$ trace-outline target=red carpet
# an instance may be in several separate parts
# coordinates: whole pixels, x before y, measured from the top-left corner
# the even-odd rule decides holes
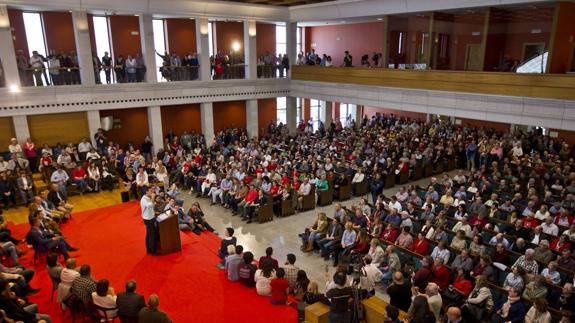
[[[257,322],[292,323],[297,321],[297,313],[293,308],[286,306],[275,306],[270,304],[268,299],[257,295],[254,289],[248,289],[237,283],[229,282],[222,271],[214,267],[219,259],[216,252],[219,245],[220,238],[212,234],[203,234],[199,236],[192,233],[181,233],[182,252],[164,256],[151,257],[146,255],[144,242],[145,228],[141,220],[138,203],[134,202],[75,214],[73,220],[63,226],[63,231],[68,241],[82,250],[71,255],[78,259],[78,265],[90,263],[95,279],[108,278],[117,292],[124,290],[124,282],[134,278],[138,284],[138,292],[144,294],[146,298],[151,293],[157,293],[160,298],[160,308],[168,313],[173,322]],[[35,288],[42,287],[41,292],[31,297],[31,301],[38,304],[42,313],[50,314],[54,322],[67,322],[71,321],[67,313],[63,314],[56,302],[50,303],[51,283],[46,273],[45,260],[41,260],[36,266],[36,274],[31,284]],[[28,224],[10,226],[17,238],[23,238],[28,228]],[[21,262],[32,269],[32,249],[23,258]]]

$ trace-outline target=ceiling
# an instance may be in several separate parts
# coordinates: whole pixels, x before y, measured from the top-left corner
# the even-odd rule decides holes
[[[277,6],[286,6],[284,7],[290,6],[303,5],[328,2],[335,0],[226,0],[228,1],[245,3],[252,4],[272,5]]]

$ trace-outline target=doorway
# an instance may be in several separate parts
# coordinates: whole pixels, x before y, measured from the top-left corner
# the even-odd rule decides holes
[[[523,49],[521,62],[524,63],[538,56],[542,55],[545,51],[545,43],[524,43],[523,45]]]
[[[467,71],[481,71],[482,69],[481,62],[483,53],[482,52],[482,44],[467,44],[466,50],[465,69]]]

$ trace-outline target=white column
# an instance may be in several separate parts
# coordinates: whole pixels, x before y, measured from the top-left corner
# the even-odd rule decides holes
[[[95,85],[95,77],[91,44],[88,24],[87,11],[73,11],[72,14],[77,55],[80,72],[81,83],[86,86],[91,86]]]
[[[363,107],[362,105],[358,105],[356,106],[355,119],[355,124],[356,128],[359,128],[361,125],[363,117]]]
[[[155,48],[153,30],[153,18],[151,14],[143,14],[139,16],[140,35],[142,54],[143,59],[146,66],[146,74],[145,78],[148,83],[157,83],[157,70],[155,56]]]
[[[161,106],[149,106],[147,109],[149,133],[153,146],[153,154],[159,150],[160,148],[164,148],[163,133],[162,127]]]
[[[332,106],[333,106],[332,102],[328,101],[321,101],[320,112],[320,119],[324,124],[324,126],[327,130],[330,126],[332,121]]]
[[[93,147],[97,146],[96,142],[94,138],[94,133],[95,135],[100,127],[101,129],[101,120],[99,110],[91,110],[87,111],[87,119],[91,142]]]
[[[426,123],[430,123],[432,120],[432,115],[428,113],[427,115],[426,113]]]
[[[199,73],[201,81],[207,81],[211,80],[211,70],[209,54],[208,19],[204,17],[199,17],[195,19],[195,26],[196,36],[197,52],[199,63]]]
[[[295,65],[297,58],[297,22],[286,22],[286,33],[287,31],[286,39],[287,43],[286,44],[287,53],[290,65]],[[291,73],[292,69],[290,67],[287,77],[291,77]]]
[[[254,100],[246,100],[246,102],[247,134],[249,138],[258,137],[259,133],[258,112],[258,99]]]
[[[0,4],[0,45],[0,60],[2,64],[5,79],[7,87],[16,86],[20,86],[20,81],[16,58],[15,51],[10,24],[7,8],[6,4]]]
[[[244,23],[244,58],[246,66],[245,69],[245,79],[257,79],[257,56],[256,33],[256,20],[245,20]]]
[[[286,97],[286,121],[288,129],[290,134],[293,134],[297,132],[297,122],[298,124],[297,115],[297,98],[295,97]]]
[[[27,138],[30,138],[30,132],[28,124],[27,116],[23,115],[19,115],[17,116],[13,116],[12,119],[16,138],[19,143],[23,143],[26,142]]]
[[[202,132],[204,135],[206,141],[206,145],[209,147],[213,143],[215,136],[214,131],[213,102],[204,102],[206,103],[201,103],[200,107],[201,113],[201,122]]]

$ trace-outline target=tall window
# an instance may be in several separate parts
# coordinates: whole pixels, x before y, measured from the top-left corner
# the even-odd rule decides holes
[[[286,97],[278,97],[277,99],[276,97],[277,113],[276,111],[277,115],[276,114],[277,120],[277,124],[281,123],[285,125],[287,124],[287,106]]]
[[[47,52],[44,31],[42,19],[40,13],[30,12],[24,12],[23,17],[29,54],[31,56],[34,51],[38,52],[38,54],[44,57],[47,57]],[[34,83],[36,80],[34,77]],[[49,80],[43,80],[47,82]],[[43,75],[47,75],[46,73]]]
[[[276,55],[285,55],[287,52],[286,34],[287,30],[285,25],[276,25],[276,47],[275,49]],[[280,69],[276,69],[276,77],[279,77],[280,73]],[[289,58],[292,59],[294,58]]]
[[[213,56],[214,54],[214,42],[213,38],[215,25],[211,22],[208,22],[208,33],[209,51],[209,56]]]
[[[299,125],[301,120],[302,120],[303,99],[301,98],[297,98],[296,105],[297,106],[296,111],[296,124]]]
[[[298,54],[302,52],[303,51],[302,46],[302,27],[297,27],[296,30],[296,54]],[[292,59],[297,59],[295,58],[289,58]]]
[[[312,118],[313,122],[313,126],[314,132],[318,130],[319,129],[320,111],[321,105],[321,101],[312,99],[310,101],[310,118]]]
[[[111,51],[110,36],[108,18],[104,16],[93,16],[94,33],[96,45],[96,50],[97,54],[100,59],[103,57],[106,51],[112,58],[113,55]],[[100,73],[100,80],[105,80],[105,73],[103,69]],[[115,77],[115,73],[111,73],[112,77],[116,78]]]
[[[339,105],[340,110],[339,119],[343,126],[346,127],[348,126],[347,121],[348,116],[350,116],[351,120],[355,120],[357,107],[355,104],[350,104],[340,103],[340,107]]]
[[[167,50],[166,42],[165,37],[165,21],[161,19],[153,19],[153,29],[154,39],[155,51],[163,55]],[[155,54],[156,62],[156,66],[161,67],[163,64],[163,59],[159,56]],[[166,81],[162,76],[157,70],[156,72],[158,82]]]

